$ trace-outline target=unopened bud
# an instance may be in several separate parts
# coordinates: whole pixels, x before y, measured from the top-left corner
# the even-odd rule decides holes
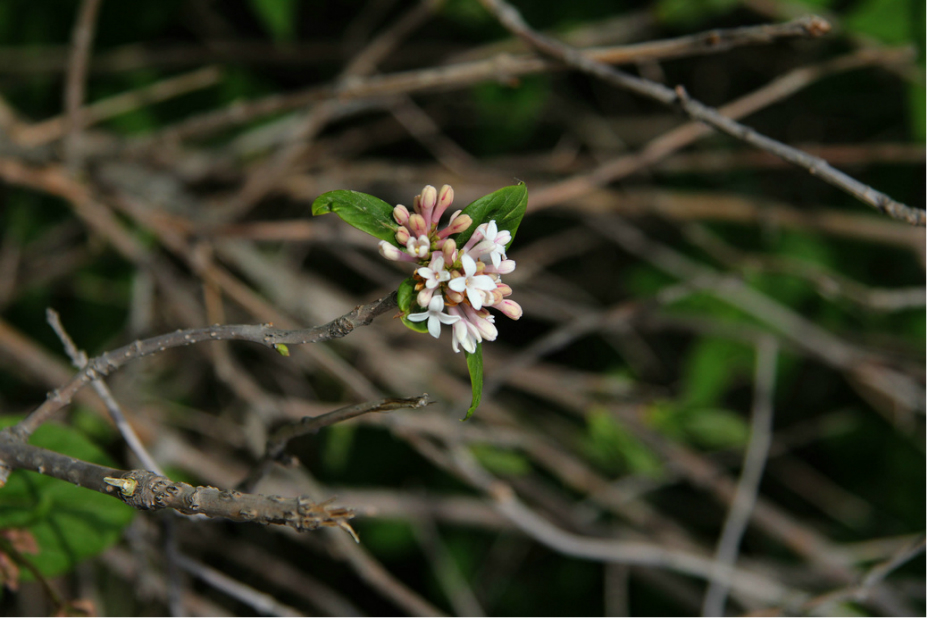
[[[444,259],[444,263],[449,266],[456,261],[458,253],[456,244],[453,239],[446,239],[442,247],[442,251]]]
[[[425,185],[421,194],[421,199],[420,208],[423,213],[428,213],[434,209],[437,201],[437,191],[432,185]]]
[[[379,253],[385,258],[394,261],[406,261],[407,255],[399,249],[387,241],[380,241],[379,246]]]
[[[401,225],[404,225],[408,222],[410,214],[407,208],[401,204],[394,207],[393,212],[393,217],[395,221]]]
[[[410,216],[408,223],[408,227],[414,237],[426,236],[428,235],[428,231],[425,219],[422,215],[417,213]]]
[[[419,292],[417,296],[417,302],[419,306],[424,307],[428,307],[434,293],[434,289],[428,288],[426,287]]]
[[[398,228],[395,236],[396,240],[402,245],[406,245],[411,236],[409,231],[406,227],[402,226]]]
[[[464,298],[463,294],[449,289],[445,291],[445,295],[449,303],[458,304],[463,302]]]
[[[506,297],[512,295],[512,288],[508,285],[497,281],[497,291],[501,292],[502,297]]]
[[[437,225],[447,208],[452,204],[454,197],[454,192],[450,185],[444,185],[438,194],[437,202],[432,217],[433,224]]]
[[[439,237],[444,238],[453,234],[458,234],[468,229],[472,223],[472,218],[468,215],[462,214],[455,217],[447,227],[439,233]]]
[[[513,260],[502,260],[498,266],[491,269],[493,273],[494,272],[501,275],[508,274],[514,271],[517,263]]]
[[[509,299],[505,299],[493,306],[493,308],[498,310],[510,319],[517,320],[523,315],[523,311],[520,305],[514,301]]]

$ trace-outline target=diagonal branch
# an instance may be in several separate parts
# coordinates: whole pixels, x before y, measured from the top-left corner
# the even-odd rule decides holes
[[[837,170],[824,160],[770,138],[721,114],[716,110],[691,98],[682,86],[671,89],[661,84],[625,73],[592,58],[576,49],[549,38],[531,29],[516,9],[503,0],[481,0],[482,4],[495,15],[502,25],[540,52],[578,70],[589,73],[615,86],[680,110],[691,118],[805,169],[812,174],[889,216],[920,227],[927,225],[927,215],[924,210],[910,207]]]
[[[94,358],[65,386],[51,393],[46,401],[12,429],[12,433],[24,440],[54,413],[69,403],[74,394],[92,381],[109,375],[131,360],[163,351],[169,348],[185,346],[206,341],[229,340],[243,340],[261,344],[275,349],[283,355],[288,355],[287,344],[303,344],[323,342],[348,335],[357,327],[369,325],[376,317],[396,307],[396,294],[392,293],[369,304],[359,306],[350,312],[324,325],[303,329],[289,330],[274,328],[270,324],[258,325],[215,325],[210,327],[181,330],[132,343]]]

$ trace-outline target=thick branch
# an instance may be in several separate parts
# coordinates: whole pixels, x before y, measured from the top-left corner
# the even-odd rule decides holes
[[[196,487],[158,475],[146,470],[118,470],[80,460],[21,442],[12,434],[0,431],[0,458],[8,468],[29,470],[116,497],[133,507],[142,510],[173,509],[188,515],[202,514],[211,517],[220,517],[232,520],[289,526],[299,531],[316,529],[320,527],[340,527],[354,535],[347,522],[353,515],[352,510],[316,503],[304,497],[287,498],[243,493],[232,490],[222,490],[212,487]]]

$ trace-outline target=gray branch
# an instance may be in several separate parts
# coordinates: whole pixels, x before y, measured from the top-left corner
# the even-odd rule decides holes
[[[186,483],[174,481],[146,470],[119,470],[80,460],[45,449],[22,443],[12,433],[0,432],[0,458],[9,468],[29,470],[112,496],[139,510],[153,510],[172,509],[184,514],[224,518],[235,521],[288,526],[298,531],[312,530],[322,527],[340,527],[357,538],[347,521],[354,516],[352,510],[339,507],[329,507],[327,503],[317,503],[305,497],[286,498],[278,496],[267,496],[201,486],[195,487]]]

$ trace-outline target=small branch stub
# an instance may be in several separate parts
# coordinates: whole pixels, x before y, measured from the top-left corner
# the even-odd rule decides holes
[[[130,478],[122,478],[104,477],[104,482],[111,486],[119,488],[123,496],[129,497],[133,496],[138,486],[138,482],[134,479]]]

